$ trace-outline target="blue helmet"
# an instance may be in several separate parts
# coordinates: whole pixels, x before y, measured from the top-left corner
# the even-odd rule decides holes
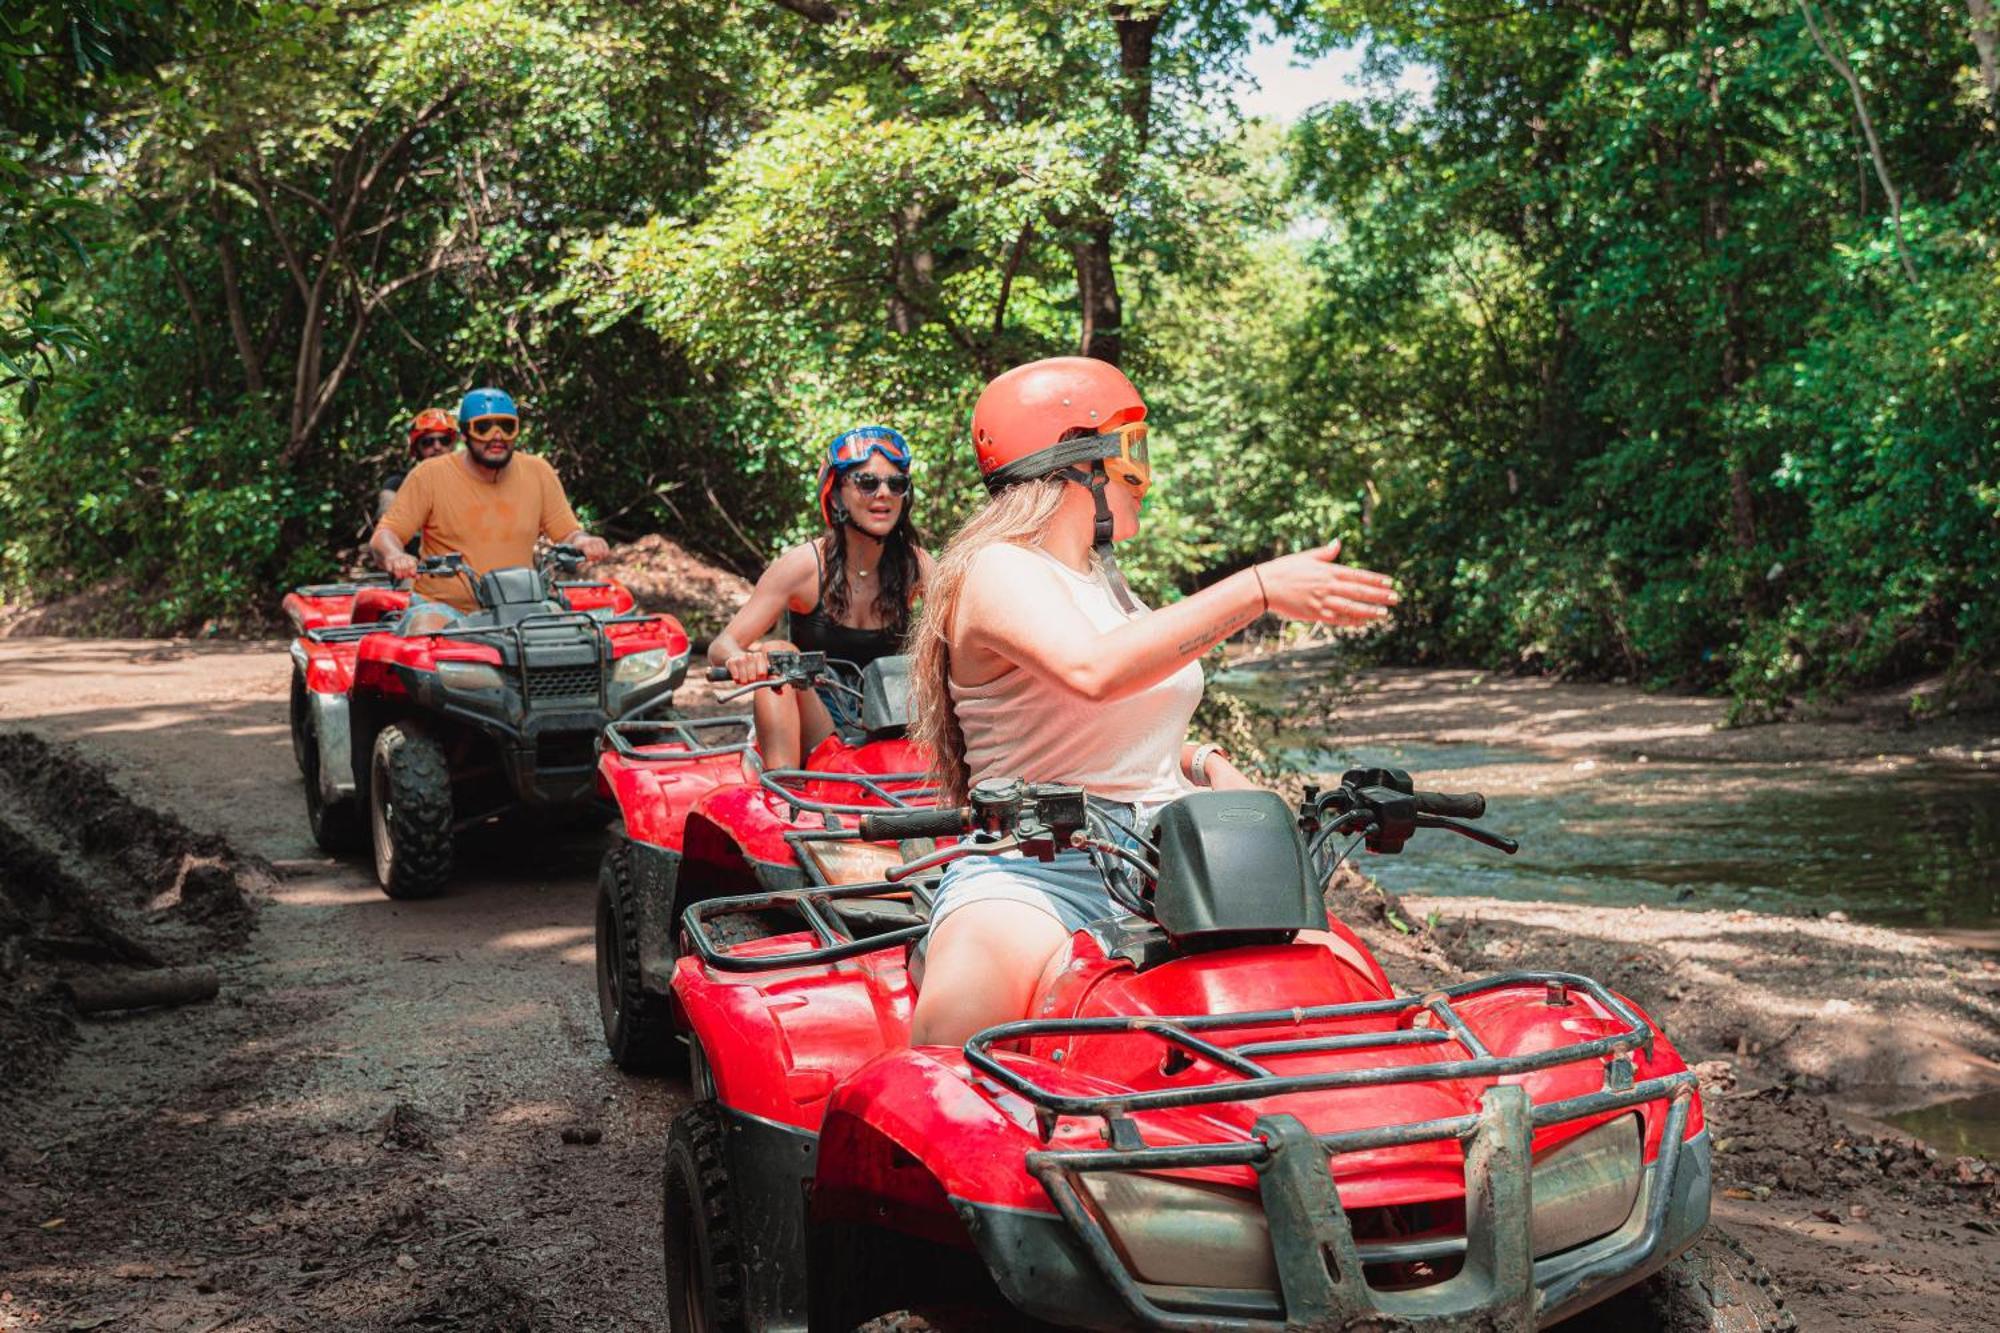
[[[471,421],[482,417],[507,416],[518,418],[519,414],[514,400],[504,391],[494,388],[487,387],[470,390],[463,398],[458,409],[458,423],[461,431],[465,431]]]

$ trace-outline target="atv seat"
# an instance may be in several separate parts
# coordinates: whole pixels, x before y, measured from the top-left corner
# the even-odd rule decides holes
[[[392,621],[401,615],[407,607],[409,595],[401,590],[382,587],[363,587],[355,593],[350,616],[350,625],[365,625]]]

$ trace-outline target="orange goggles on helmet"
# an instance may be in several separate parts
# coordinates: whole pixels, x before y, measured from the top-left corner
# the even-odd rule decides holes
[[[466,432],[469,438],[481,442],[514,440],[519,435],[520,425],[518,417],[506,415],[476,417],[467,423]]]
[[[1130,486],[1138,497],[1143,498],[1150,486],[1151,472],[1147,446],[1148,426],[1142,421],[1119,426],[1098,435],[1068,442],[1080,445],[1089,442],[1101,444],[1107,452],[1100,455],[1107,473]]]

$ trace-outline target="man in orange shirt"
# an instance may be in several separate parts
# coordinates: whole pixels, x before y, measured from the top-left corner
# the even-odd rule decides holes
[[[459,425],[466,445],[462,451],[426,460],[410,471],[370,542],[380,566],[398,580],[414,576],[418,561],[405,550],[412,537],[421,536],[421,557],[458,553],[475,577],[495,569],[529,565],[537,536],[580,548],[589,561],[609,555],[607,542],[583,532],[553,468],[541,457],[513,452],[520,426],[519,415],[509,394],[485,387],[466,394],[459,408]],[[427,632],[477,608],[467,584],[456,576],[418,579],[403,632]]]

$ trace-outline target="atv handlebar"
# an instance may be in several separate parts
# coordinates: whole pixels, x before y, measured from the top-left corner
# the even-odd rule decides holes
[[[857,671],[853,664],[829,658],[821,652],[772,652],[765,655],[770,663],[771,674],[718,696],[720,700],[727,701],[759,689],[786,687],[806,688],[823,685],[860,698],[860,691],[836,677],[838,671]],[[733,677],[726,666],[711,666],[707,673],[707,680],[717,683],[728,683]]]
[[[1452,794],[1425,792],[1415,792],[1413,797],[1418,814],[1474,819],[1481,817],[1485,814],[1485,800],[1481,793]]]
[[[961,807],[944,807],[863,815],[859,822],[859,837],[866,841],[880,841],[957,836],[969,831],[971,810]]]

